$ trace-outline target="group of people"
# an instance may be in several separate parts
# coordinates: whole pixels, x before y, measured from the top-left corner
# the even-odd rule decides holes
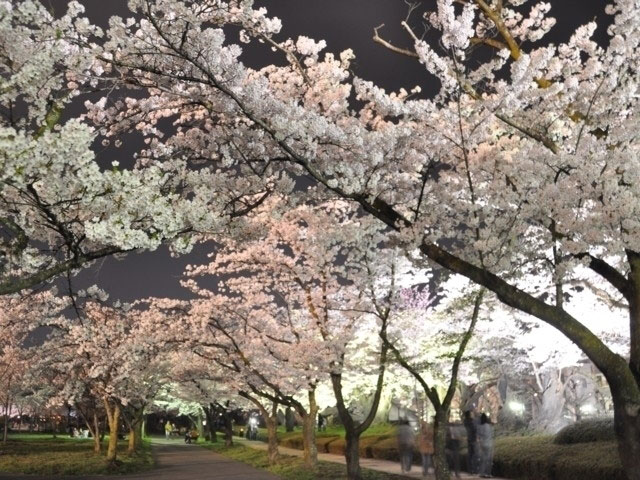
[[[463,423],[465,427],[467,434],[468,457],[469,469],[471,473],[478,474],[482,478],[491,478],[491,474],[493,461],[493,426],[488,416],[484,412],[478,417],[470,411],[465,411]]]
[[[90,433],[89,429],[80,429],[76,427],[72,428],[71,436],[73,437],[86,439],[90,437]]]
[[[488,416],[484,413],[478,417],[474,416],[472,412],[468,411],[464,414],[463,424],[446,424],[446,452],[447,460],[457,478],[460,478],[460,447],[466,431],[467,445],[467,461],[469,473],[478,474],[482,478],[491,478],[491,474],[493,459],[493,426]],[[421,455],[423,476],[427,476],[434,467],[433,456],[435,452],[435,437],[434,424],[422,421],[419,429],[417,442],[413,428],[407,420],[400,423],[397,429],[397,439],[402,473],[406,473],[411,470],[414,450],[417,448]]]
[[[171,435],[175,430],[176,432],[176,425],[171,422],[167,420],[164,426],[165,434],[166,439],[169,439]]]
[[[164,426],[165,436],[168,440],[172,434],[181,435],[184,433],[184,441],[189,444],[193,442],[196,442],[199,437],[198,430],[194,428],[190,430],[185,428],[178,429],[175,424],[167,420]]]

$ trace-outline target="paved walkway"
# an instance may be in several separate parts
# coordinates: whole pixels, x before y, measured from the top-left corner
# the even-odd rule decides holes
[[[393,474],[407,478],[416,478],[432,480],[436,477],[432,475],[425,477],[422,476],[422,468],[418,465],[413,465],[412,472],[403,474],[400,467],[399,463],[385,460],[365,458],[360,458],[360,467],[372,470]],[[318,460],[335,463],[346,464],[345,456],[318,452]],[[245,439],[234,437],[234,442],[241,443],[252,448],[263,450],[267,450],[267,444],[260,441],[249,441]],[[297,456],[303,456],[303,451],[279,446],[279,452],[286,455]],[[460,478],[466,480],[481,480],[480,477],[462,472]],[[504,480],[497,477],[492,477],[496,480]]]
[[[194,445],[185,445],[182,440],[168,440],[154,438],[152,442],[156,468],[147,472],[133,475],[107,476],[72,476],[66,477],[32,476],[13,474],[0,474],[0,479],[9,480],[101,480],[144,479],[163,480],[280,480],[280,477],[274,475],[224,457],[207,449]]]

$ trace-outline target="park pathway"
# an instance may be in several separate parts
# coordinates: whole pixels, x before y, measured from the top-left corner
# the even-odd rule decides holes
[[[154,438],[152,441],[154,457],[156,461],[156,468],[147,472],[138,474],[115,476],[75,476],[67,477],[33,476],[0,473],[0,479],[5,480],[121,480],[127,479],[170,480],[280,480],[280,477],[274,475],[222,456],[207,449],[194,445],[185,445],[182,440],[167,440]]]
[[[436,478],[432,475],[425,477],[422,476],[422,468],[418,465],[414,465],[410,473],[402,473],[399,463],[385,460],[365,458],[360,458],[360,464],[362,468],[378,471],[396,475],[407,478],[417,478],[431,480]],[[318,459],[322,461],[335,463],[346,464],[345,456],[318,452]],[[241,438],[234,437],[234,441],[253,448],[263,450],[267,450],[267,444],[260,441],[251,441]],[[303,451],[279,446],[279,451],[281,454],[295,456],[303,456]],[[464,480],[482,480],[480,477],[462,472],[460,478]],[[495,480],[506,480],[496,477],[491,477]]]

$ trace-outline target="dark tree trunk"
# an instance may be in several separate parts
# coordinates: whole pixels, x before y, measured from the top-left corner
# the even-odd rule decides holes
[[[318,454],[316,442],[316,438],[315,421],[318,408],[316,402],[314,389],[308,392],[309,406],[308,411],[305,411],[301,406],[297,408],[298,412],[301,416],[303,420],[303,446],[304,450],[303,455],[305,466],[309,468],[315,468],[317,464],[317,458]]]
[[[121,413],[120,406],[117,402],[112,402],[105,397],[104,400],[105,408],[107,415],[109,430],[109,438],[107,450],[107,462],[112,464],[116,462],[117,456],[117,450],[118,438],[120,423],[120,417]]]
[[[216,428],[215,423],[215,410],[213,404],[209,404],[208,406],[204,406],[202,407],[204,411],[206,417],[207,425],[207,430],[209,437],[209,441],[213,442],[213,443],[217,442]]]
[[[362,475],[359,460],[359,443],[360,435],[354,431],[348,432],[347,430],[345,437],[346,442],[345,449],[345,455],[347,470],[347,478],[350,480],[362,480]]]
[[[279,456],[277,433],[277,416],[269,416],[265,418],[267,428],[268,440],[268,456],[269,464],[274,465],[278,462]]]
[[[8,432],[9,410],[9,399],[8,396],[4,406],[4,416],[3,437],[3,443],[6,443],[8,439]]]
[[[640,480],[640,418],[638,414],[638,406],[636,405],[626,407],[621,400],[615,407],[614,414],[614,421],[619,453],[624,469],[629,480]]]
[[[278,402],[272,399],[270,409],[267,409],[260,400],[259,398],[246,392],[242,391],[239,394],[253,403],[259,410],[266,423],[268,438],[268,455],[269,465],[274,465],[278,462],[279,456],[277,433],[278,420],[277,415]]]
[[[134,424],[129,430],[128,454],[132,454],[140,451],[142,445],[143,427],[143,421]]]
[[[626,385],[632,380],[622,374],[612,376],[603,371],[608,381],[611,391],[614,404],[614,424],[618,445],[619,453],[623,467],[629,480],[640,480],[640,254],[632,251],[626,251],[630,269],[628,280],[629,284],[626,296],[629,304],[630,346],[630,357],[628,366],[635,381],[633,385]]]
[[[347,478],[350,480],[362,480],[362,474],[359,461],[359,439],[362,434],[371,424],[375,418],[379,407],[384,382],[384,378],[386,367],[388,347],[385,342],[388,316],[390,309],[386,314],[380,317],[381,321],[381,329],[379,334],[383,341],[381,348],[378,366],[379,371],[372,403],[368,413],[363,421],[359,423],[354,420],[347,407],[342,390],[342,374],[339,370],[331,374],[332,386],[336,400],[336,404],[340,418],[345,428],[345,457],[347,469]],[[342,369],[343,363],[336,363],[334,366]]]
[[[101,440],[100,423],[98,417],[97,412],[94,411],[93,416],[93,425],[85,419],[87,426],[93,437],[94,445],[94,452],[98,454],[101,452]]]
[[[130,421],[128,449],[128,453],[132,454],[139,451],[142,445],[142,428],[144,420],[144,406],[139,408],[132,408],[132,416]]]
[[[450,480],[450,472],[447,459],[446,450],[448,412],[446,409],[437,409],[436,411],[434,425],[434,451],[433,460],[436,480]]]
[[[224,432],[225,446],[229,447],[233,445],[233,433],[232,420],[230,412],[226,411],[223,415],[224,428]]]

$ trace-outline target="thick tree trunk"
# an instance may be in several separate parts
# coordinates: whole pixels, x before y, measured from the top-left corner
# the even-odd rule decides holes
[[[209,435],[209,441],[213,442],[213,443],[217,442],[217,439],[215,423],[214,408],[212,404],[202,407],[206,417],[207,425],[207,431]]]
[[[259,398],[246,392],[240,392],[240,396],[244,397],[253,403],[259,410],[266,423],[268,438],[268,451],[267,449],[269,464],[274,466],[278,461],[279,457],[277,433],[278,418],[277,417],[277,410],[278,404],[275,400],[271,399],[271,405],[270,409],[267,409],[260,400]]]
[[[381,398],[387,359],[388,347],[383,341],[381,349],[378,367],[379,372],[373,399],[371,406],[364,420],[360,423],[355,422],[346,405],[342,390],[342,373],[337,372],[331,373],[332,386],[336,400],[336,404],[340,418],[345,428],[345,457],[347,468],[347,476],[349,480],[362,480],[362,474],[359,461],[359,440],[361,435],[371,424],[376,416]],[[387,315],[382,320],[382,327],[379,334],[382,339],[386,338]],[[342,368],[342,364],[338,365]]]
[[[360,435],[354,431],[351,432],[347,431],[345,437],[346,442],[345,449],[345,455],[347,470],[347,478],[350,480],[362,480],[362,475],[359,460],[359,443]]]
[[[89,422],[87,422],[87,426],[90,432],[92,433],[94,442],[94,452],[99,454],[101,451],[101,441],[100,428],[100,424],[97,413],[94,410],[93,417],[93,428]]]
[[[139,407],[141,408],[133,409],[133,415],[130,422],[129,432],[128,451],[129,455],[139,451],[142,445],[142,430],[144,419],[144,407]]]
[[[140,451],[142,444],[143,421],[139,422],[134,424],[129,430],[128,453],[132,454]]]
[[[106,397],[104,401],[109,427],[109,439],[107,451],[107,462],[112,463],[116,463],[117,453],[118,436],[120,423],[120,406],[116,401],[112,404]]]
[[[449,411],[438,409],[436,411],[434,425],[434,451],[433,460],[436,480],[448,480],[451,478],[447,459],[446,450],[447,424]]]
[[[231,416],[228,411],[224,413],[223,422],[224,420],[224,432],[225,446],[229,447],[233,445],[233,429]]]
[[[619,453],[624,469],[629,480],[640,480],[640,254],[632,251],[626,251],[630,269],[628,280],[629,286],[626,296],[629,304],[630,350],[629,369],[635,381],[635,385],[627,385],[630,381],[624,382],[623,376],[619,374],[619,385],[614,383],[607,373],[603,371],[609,383],[614,404],[614,423]]]
[[[128,444],[127,453],[130,455],[136,452],[136,432],[135,428],[130,427],[129,429],[128,438]]]
[[[614,424],[618,443],[618,448],[623,467],[629,480],[640,480],[640,418],[638,405],[634,404],[625,406],[621,400],[615,407],[614,415],[615,420]]]
[[[315,419],[313,415],[307,413],[303,415],[303,458],[306,467],[314,468],[317,464],[317,450],[315,430]]]
[[[204,438],[204,428],[202,414],[198,414],[196,418],[196,430],[197,428],[199,438]]]
[[[305,466],[309,468],[315,468],[317,464],[317,458],[318,454],[316,442],[316,437],[315,422],[318,408],[316,402],[315,395],[315,391],[311,390],[308,394],[309,402],[309,408],[307,412],[299,408],[298,413],[303,417],[303,446],[304,450],[303,455]]]
[[[278,462],[279,456],[277,433],[277,417],[274,413],[274,415],[270,415],[265,418],[267,428],[268,440],[268,459],[270,465],[274,465]]]
[[[8,404],[9,400],[7,398],[7,402],[5,403],[4,410],[4,416],[3,437],[3,443],[6,443],[8,439],[8,434],[9,408]]]

